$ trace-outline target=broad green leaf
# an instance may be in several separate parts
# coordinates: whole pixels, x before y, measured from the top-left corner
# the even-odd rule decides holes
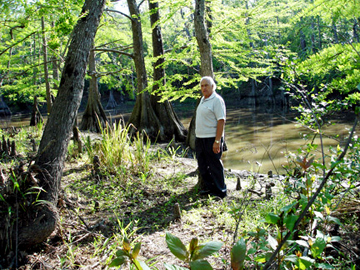
[[[138,261],[143,270],[151,270],[147,265],[146,263],[142,261]]]
[[[135,258],[133,261],[134,265],[135,263],[136,269],[141,270],[143,270],[139,262],[139,260],[138,262]]]
[[[255,256],[254,260],[261,263],[265,263],[266,261],[265,255],[261,255],[256,257]]]
[[[298,261],[298,265],[299,269],[304,270],[308,268],[314,264],[315,260],[308,257],[303,257],[305,256],[301,257],[300,257]]]
[[[263,263],[267,261],[269,258],[270,260],[270,258],[272,254],[272,252],[265,252],[267,253],[262,253],[262,254],[254,258],[255,261]]]
[[[145,262],[141,261],[139,261],[135,259],[134,261],[133,261],[136,266],[137,269],[142,270],[151,270],[146,264]]]
[[[110,263],[109,267],[115,267],[120,266],[126,262],[127,261],[127,257],[125,256],[121,256],[116,258]]]
[[[280,209],[281,212],[288,213],[297,203],[298,202],[293,202],[295,203],[292,203],[288,205],[287,205]]]
[[[231,266],[233,270],[242,270],[244,267],[244,262],[246,255],[246,244],[243,238],[241,238],[233,247],[231,251]]]
[[[141,247],[141,243],[136,243],[136,244],[133,250],[132,254],[132,258],[135,259],[136,259],[140,251]]]
[[[273,213],[268,213],[270,214],[267,214],[265,218],[265,222],[271,224],[277,224],[277,223],[280,219],[281,218],[277,215]]]
[[[188,268],[181,267],[176,265],[169,265],[171,264],[164,263],[165,268],[168,270],[188,270]]]
[[[190,253],[193,253],[198,246],[198,239],[199,238],[195,237],[191,240],[190,245]]]
[[[315,242],[312,244],[310,249],[313,257],[316,258],[320,257],[321,254],[326,246],[326,241],[322,238],[316,238]]]
[[[340,242],[341,241],[341,237],[339,236],[331,236],[330,242]]]
[[[209,262],[205,260],[198,260],[190,262],[190,269],[193,270],[213,270],[213,269]]]
[[[288,256],[285,256],[284,260],[287,261],[289,261],[295,264],[297,263],[298,259],[298,257],[296,255],[292,254]]]
[[[316,263],[315,266],[316,268],[321,269],[335,269],[335,267],[329,264],[325,263]]]
[[[117,257],[125,256],[128,254],[123,250],[121,249],[117,251],[116,254]]]
[[[175,236],[170,233],[166,233],[166,241],[168,246],[170,250],[175,256],[181,260],[185,260],[188,256],[188,253],[186,248],[179,238]]]
[[[309,248],[309,245],[307,241],[303,240],[297,240],[295,241],[298,245]]]
[[[268,242],[272,249],[275,250],[276,250],[276,249],[278,245],[278,243],[276,239],[269,234],[268,237]]]
[[[325,218],[329,221],[339,225],[342,225],[340,220],[338,218],[330,216],[328,216]]]
[[[211,255],[221,249],[223,243],[219,242],[211,241],[213,242],[209,242],[203,245],[200,245],[199,249],[197,250],[192,258],[192,261],[199,260],[203,259]]]
[[[284,221],[286,228],[290,230],[290,231],[293,230],[295,224],[298,218],[298,216],[296,215],[289,215],[284,218]]]
[[[323,214],[321,212],[315,211],[314,212],[315,216],[321,220],[325,219],[324,218]]]
[[[124,251],[129,252],[131,250],[130,243],[129,239],[126,237],[124,237],[123,244],[123,249]]]

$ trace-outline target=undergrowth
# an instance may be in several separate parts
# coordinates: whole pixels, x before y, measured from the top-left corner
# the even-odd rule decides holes
[[[350,202],[358,197],[357,189],[359,139],[355,136],[352,140],[348,155],[340,161],[335,160],[342,152],[343,148],[329,149],[330,163],[323,165],[316,159],[311,158],[312,144],[295,154],[288,153],[289,161],[287,169],[291,173],[280,179],[264,179],[275,182],[276,189],[267,200],[264,196],[254,195],[250,190],[265,191],[260,188],[265,186],[253,172],[244,181],[242,191],[229,191],[229,196],[223,200],[210,197],[200,197],[197,193],[196,176],[185,172],[181,160],[189,151],[172,142],[166,145],[151,144],[144,133],[129,139],[127,128],[120,125],[107,126],[96,139],[83,136],[84,150],[77,152],[75,143],[70,143],[67,165],[64,175],[60,207],[61,217],[56,235],[47,241],[46,246],[61,247],[54,259],[61,269],[73,269],[90,263],[96,267],[117,266],[127,264],[130,269],[209,269],[218,268],[231,269],[356,269],[356,255],[346,253],[341,247],[340,231],[350,231],[357,227],[358,219],[352,216],[339,217],[338,212],[346,200]],[[19,140],[18,154],[16,158],[2,156],[2,172],[15,166],[21,161],[33,159],[35,154],[27,149],[31,147],[29,140],[34,139],[39,142],[40,136],[37,128],[19,130],[14,135],[1,130],[1,134]],[[149,251],[150,247],[140,244],[145,238],[160,234],[156,241],[163,241],[170,253],[158,257]],[[330,169],[336,163],[335,171],[329,177],[328,183],[320,192],[303,217],[299,219],[324,178],[319,172]],[[180,208],[181,220],[174,219],[174,208],[177,204]],[[93,161],[96,156],[101,160],[99,170],[95,171]],[[9,196],[1,194],[0,202],[5,205]],[[40,256],[46,256],[47,251],[45,247]],[[274,258],[270,266],[266,265],[274,254]],[[13,215],[15,209],[7,208]],[[283,247],[276,251],[282,242]],[[284,240],[289,232],[291,236]]]

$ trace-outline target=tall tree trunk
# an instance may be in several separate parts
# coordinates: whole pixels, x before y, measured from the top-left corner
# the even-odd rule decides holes
[[[44,17],[41,17],[42,34],[43,44],[43,50],[44,70],[44,75],[46,90],[47,109],[47,113],[50,114],[52,106],[52,102],[50,84],[49,79],[48,66],[48,62],[47,64],[48,59],[47,48],[47,43],[45,31],[45,26]]]
[[[170,102],[166,101],[160,103],[160,97],[157,93],[160,87],[165,86],[166,81],[165,74],[165,70],[163,66],[164,62],[164,55],[163,42],[161,28],[159,24],[160,19],[159,8],[158,2],[154,2],[151,0],[149,0],[149,9],[152,10],[150,17],[151,25],[153,30],[152,31],[153,57],[158,60],[154,64],[154,74],[153,78],[154,80],[153,93],[154,93],[151,97],[151,104],[155,111],[156,116],[161,119],[162,131],[167,141],[172,139],[175,135],[175,139],[179,141],[184,141],[186,138],[186,130],[177,116]]]
[[[199,48],[201,60],[200,73],[201,76],[209,76],[214,78],[212,56],[212,52],[205,16],[205,0],[196,0],[195,5],[194,20],[195,34]],[[186,141],[187,145],[192,149],[195,149],[195,129],[196,109],[193,117],[192,117],[189,128],[189,132]],[[199,100],[198,101],[196,107],[198,106]]]
[[[129,120],[129,124],[131,124],[131,133],[133,134],[138,131],[145,132],[150,139],[154,141],[157,139],[161,141],[166,141],[169,139],[164,131],[164,127],[162,124],[163,119],[160,120],[157,116],[151,102],[151,96],[149,92],[144,90],[147,88],[148,84],[144,58],[142,29],[139,10],[135,0],[127,0],[129,9],[132,19],[132,23],[134,59],[137,77],[137,96],[135,105]]]
[[[212,25],[206,23],[205,14],[205,0],[196,0],[195,5],[194,20],[195,34],[199,48],[201,60],[200,73],[201,77],[205,76],[209,76],[214,78],[212,58],[212,52],[211,45],[209,39],[209,33],[206,25]],[[187,145],[189,145],[191,149],[195,149],[195,142],[196,136],[195,131],[196,113],[196,109],[199,104],[200,100],[198,98],[195,110],[194,115],[191,120],[189,128],[189,132],[187,138]],[[203,179],[199,173],[199,176],[197,186],[201,189],[205,189],[205,184]],[[208,11],[211,9],[207,9]]]
[[[47,204],[33,205],[26,215],[20,215],[18,237],[19,245],[31,246],[42,242],[52,233],[56,226],[58,219],[58,215],[56,207],[58,198],[62,173],[69,140],[73,130],[73,125],[75,120],[82,96],[84,82],[84,78],[89,54],[103,10],[105,4],[105,0],[86,0],[81,13],[81,17],[74,28],[72,38],[66,58],[59,89],[58,95],[54,103],[41,140],[37,158],[34,165],[29,168],[37,177],[39,186],[46,191],[41,193],[39,199],[47,201]],[[16,236],[17,232],[14,231],[7,235]]]
[[[113,109],[117,107],[118,105],[118,104],[115,99],[113,94],[113,90],[110,90],[109,93],[109,99],[107,104],[105,108],[106,109]]]
[[[58,89],[58,86],[56,82],[57,81],[59,80],[59,63],[58,65],[59,60],[57,59],[57,55],[56,51],[53,51],[51,55],[51,60],[50,60],[52,64],[52,77],[54,81],[53,89]],[[51,24],[52,28],[56,27],[55,26],[53,20]]]
[[[108,121],[100,99],[100,94],[98,88],[98,75],[96,71],[96,67],[95,54],[94,50],[92,49],[89,56],[89,72],[88,72],[91,77],[90,82],[88,99],[86,108],[82,118],[82,121],[80,125],[80,130],[89,130],[95,132],[100,132],[101,128],[105,127],[105,126]]]
[[[129,120],[129,124],[132,124],[134,128],[130,129],[133,134],[137,131],[145,131],[148,136],[156,138],[158,127],[160,127],[160,123],[152,109],[150,99],[150,95],[148,91],[143,91],[148,85],[144,58],[142,30],[139,10],[135,0],[127,0],[130,14],[132,18],[132,28],[133,40],[134,60],[137,78],[137,96],[135,105]]]
[[[34,99],[33,103],[33,107],[30,122],[30,126],[36,126],[39,122],[43,122],[43,118],[40,112],[38,107],[37,96],[35,96]]]
[[[212,54],[212,50],[211,45],[209,39],[209,33],[206,25],[207,25],[205,17],[205,0],[196,0],[195,3],[194,24],[195,28],[195,34],[196,38],[199,48],[201,60],[200,74],[203,78],[203,76],[207,76],[214,77],[213,68]]]

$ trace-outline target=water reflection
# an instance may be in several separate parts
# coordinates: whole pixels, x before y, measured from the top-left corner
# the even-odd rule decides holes
[[[304,146],[312,141],[313,137],[305,136],[314,132],[298,126],[294,120],[296,115],[296,112],[269,112],[253,109],[240,109],[228,108],[227,113],[226,136],[227,145],[229,150],[224,154],[223,161],[226,168],[241,170],[250,170],[263,173],[267,173],[270,170],[279,173],[283,173],[286,171],[281,167],[287,163],[286,154],[290,152],[296,152],[300,147]],[[323,139],[326,151],[331,146],[336,146],[344,141],[352,124],[344,119],[334,119],[335,124],[325,128],[325,135]],[[321,144],[318,135],[314,141],[315,144]],[[339,134],[340,138],[333,138],[334,134]],[[321,156],[319,150],[317,156]]]
[[[30,122],[30,118],[29,114],[24,115],[19,113],[20,114],[16,114],[4,117],[0,117],[0,128],[7,129],[5,128],[14,127],[18,128],[21,127],[29,126]]]
[[[276,173],[283,173],[286,171],[282,167],[287,161],[285,155],[289,152],[296,152],[298,148],[311,142],[312,137],[308,138],[306,134],[313,134],[309,130],[299,127],[294,120],[296,115],[295,112],[276,111],[268,110],[267,111],[254,108],[243,108],[227,107],[226,139],[228,150],[223,156],[223,160],[225,168],[240,170],[250,170],[262,173],[267,173],[270,169]],[[336,124],[326,127],[324,139],[325,150],[331,146],[336,146],[340,143],[343,143],[353,123],[351,119],[344,118],[343,115],[338,118],[331,120]],[[1,128],[29,126],[30,120],[30,116],[18,114],[6,119],[0,118]],[[189,125],[195,105],[190,108],[182,108],[180,113],[180,108],[175,108],[186,129]],[[110,122],[121,119],[127,120],[132,108],[128,108],[124,114],[124,108],[120,110],[107,111]],[[314,142],[317,144],[321,143],[318,136]],[[78,123],[81,123],[81,114],[78,115]],[[338,138],[332,137],[336,134],[340,134]]]

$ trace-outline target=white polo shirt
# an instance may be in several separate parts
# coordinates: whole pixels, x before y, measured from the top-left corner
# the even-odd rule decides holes
[[[225,103],[222,97],[214,91],[209,98],[205,99],[203,95],[200,102],[197,108],[196,115],[195,131],[196,137],[201,138],[208,138],[215,137],[216,135],[217,122],[222,119],[226,120],[226,108]]]

